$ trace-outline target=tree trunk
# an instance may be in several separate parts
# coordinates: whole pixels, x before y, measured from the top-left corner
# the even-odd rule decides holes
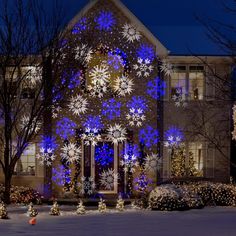
[[[6,172],[5,175],[5,181],[4,185],[5,189],[4,194],[3,198],[4,196],[4,201],[6,204],[10,204],[10,193],[11,183],[12,175],[8,172]]]

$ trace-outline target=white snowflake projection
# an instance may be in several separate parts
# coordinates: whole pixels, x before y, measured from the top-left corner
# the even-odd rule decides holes
[[[134,70],[136,71],[136,75],[139,77],[148,77],[153,70],[155,68],[151,65],[151,61],[149,59],[145,59],[145,60],[141,58],[138,58],[137,64],[133,65]]]
[[[97,143],[101,140],[101,136],[98,129],[94,128],[95,129],[92,129],[88,127],[84,130],[86,131],[81,135],[82,140],[84,140],[84,144],[88,146],[91,144],[92,146],[96,146]]]
[[[110,126],[108,130],[108,138],[115,144],[119,143],[117,142],[122,142],[126,140],[126,129],[121,127],[121,125],[117,124],[113,125],[115,126]]]
[[[44,165],[44,164],[48,166],[51,166],[53,161],[54,161],[56,157],[54,153],[54,149],[50,148],[45,148],[41,147],[39,152],[36,156],[37,159],[39,159],[39,163],[42,165]]]
[[[93,177],[86,177],[82,176],[81,179],[81,180],[78,184],[79,189],[80,187],[80,194],[84,195],[85,194],[91,195],[92,194],[95,192],[95,188],[96,188],[95,182]]]
[[[84,98],[80,95],[78,95],[76,96],[71,98],[70,101],[69,106],[68,104],[69,110],[70,110],[74,113],[72,114],[78,115],[85,113],[87,111],[87,107],[88,103],[86,98]]]
[[[135,168],[139,166],[137,158],[134,154],[132,155],[125,154],[123,158],[120,162],[120,164],[123,168],[124,172],[128,172],[129,170],[133,173],[135,172]]]
[[[122,34],[125,39],[127,39],[128,42],[132,42],[132,44],[135,40],[139,41],[141,37],[141,36],[140,32],[136,29],[136,27],[130,24],[126,23],[122,28],[123,29]]]
[[[118,180],[118,174],[114,173],[114,170],[110,169],[106,170],[104,170],[100,175],[100,183],[106,190],[110,190],[114,189],[114,184],[116,184]]]
[[[91,60],[93,52],[92,48],[90,47],[86,44],[82,44],[82,45],[76,47],[75,50],[75,59],[81,61],[83,65],[87,63]]]
[[[58,105],[53,105],[51,106],[52,114],[52,118],[56,119],[59,115],[59,114],[62,110],[62,108]]]
[[[145,118],[144,111],[141,109],[137,109],[137,110],[134,108],[132,108],[128,111],[130,112],[126,115],[126,119],[128,120],[130,126],[135,126],[140,127],[143,123],[144,120],[145,122],[146,116]]]
[[[171,76],[171,75],[173,72],[173,65],[166,60],[162,60],[162,63],[160,67],[161,72],[165,73],[163,74],[167,76]]]
[[[89,76],[92,80],[92,84],[94,85],[98,84],[102,86],[108,85],[106,84],[109,82],[110,76],[108,69],[109,71],[109,69],[107,65],[101,64],[96,66],[89,72]]]
[[[149,172],[156,173],[160,166],[160,159],[157,154],[152,153],[151,155],[147,155],[145,159],[145,171]]]
[[[24,68],[26,68],[25,74],[24,75],[26,84],[31,87],[35,87],[40,81],[41,83],[42,77],[42,68],[38,66],[29,66]]]
[[[186,107],[187,105],[186,98],[185,100],[183,93],[182,95],[182,90],[178,88],[175,90],[175,94],[173,96],[172,94],[172,99],[174,102],[176,107]]]
[[[104,95],[108,90],[107,86],[105,85],[96,84],[94,85],[89,85],[88,88],[89,94],[93,97],[95,97],[102,98]]]
[[[61,148],[62,152],[62,160],[64,160],[69,164],[74,162],[78,162],[81,158],[81,148],[77,145],[75,143],[71,143],[71,142],[67,144],[66,144]]]
[[[42,124],[38,119],[38,122],[36,117],[31,120],[29,116],[25,115],[23,116],[22,117],[20,125],[21,129],[25,131],[26,133],[27,129],[29,133],[38,133],[40,129]]]
[[[126,76],[122,75],[121,77],[117,77],[117,80],[116,78],[114,88],[116,92],[117,92],[119,96],[125,96],[126,94],[130,95],[133,90],[133,86],[134,84],[132,79],[130,79]]]

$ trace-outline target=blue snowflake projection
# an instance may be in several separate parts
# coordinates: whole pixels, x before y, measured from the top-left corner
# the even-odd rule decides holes
[[[51,178],[53,183],[61,187],[66,185],[64,184],[70,184],[71,182],[71,170],[66,168],[62,165],[58,165],[57,167],[53,167],[52,170],[52,178]]]
[[[152,98],[158,100],[162,98],[160,97],[163,97],[165,93],[166,83],[166,82],[162,80],[158,77],[154,78],[154,79],[147,82],[147,94],[152,97]]]
[[[120,157],[122,157],[126,154],[130,156],[128,157],[132,157],[132,155],[133,155],[137,157],[139,157],[140,153],[139,148],[137,144],[127,143],[127,145],[126,149],[123,149],[120,154]]]
[[[121,111],[121,102],[116,101],[114,98],[112,98],[108,100],[103,102],[102,105],[102,114],[108,118],[110,120],[112,120],[118,117],[120,117]]]
[[[72,30],[72,34],[78,34],[86,30],[88,26],[87,18],[86,17],[82,17],[78,22],[78,23],[75,24]]]
[[[127,107],[130,109],[132,109],[135,111],[133,112],[138,112],[138,110],[142,110],[142,112],[146,111],[146,110],[148,107],[145,99],[140,96],[133,96],[131,100],[127,103]]]
[[[52,97],[53,104],[56,104],[60,102],[63,98],[63,97],[61,93],[59,88],[55,87],[52,89],[52,95],[53,99]]]
[[[174,126],[170,127],[167,131],[166,129],[164,140],[165,138],[164,143],[164,145],[167,147],[172,148],[176,148],[180,146],[183,141],[184,137],[183,132],[178,128]]]
[[[157,145],[157,144],[159,140],[159,134],[158,130],[153,128],[152,126],[148,125],[146,127],[140,130],[139,135],[140,142],[146,146],[147,148],[151,148],[152,146]]]
[[[61,119],[56,123],[56,134],[59,136],[64,139],[68,139],[71,136],[75,134],[75,128],[77,127],[76,123],[71,120],[71,119],[65,117]]]
[[[126,64],[126,62],[121,55],[119,55],[116,51],[112,52],[114,51],[109,51],[108,53],[108,57],[107,61],[108,65],[112,67],[116,70],[120,70],[120,69],[124,68],[124,67]]]
[[[142,59],[145,60],[149,60],[151,62],[154,60],[155,56],[155,52],[153,47],[148,45],[149,44],[141,44],[141,45],[137,50],[137,57]]]
[[[55,150],[57,146],[56,140],[55,137],[46,135],[42,135],[41,138],[41,142],[39,144],[40,148],[44,148],[44,150],[46,150],[50,149]]]
[[[96,17],[95,21],[97,24],[98,29],[107,31],[112,30],[110,29],[114,26],[115,22],[115,19],[113,15],[114,14],[108,11],[101,11],[97,18]]]
[[[110,165],[114,159],[114,151],[113,146],[106,143],[102,145],[97,145],[95,148],[95,162],[104,167]]]
[[[84,129],[85,128],[89,128],[93,130],[94,129],[100,130],[101,129],[104,127],[102,123],[101,118],[99,116],[95,116],[89,115],[86,120],[83,124]]]
[[[134,179],[134,189],[139,192],[142,192],[143,193],[147,191],[148,192],[150,192],[152,189],[151,184],[153,184],[153,181],[149,178],[148,178],[146,174],[142,173],[140,173],[138,177]]]
[[[72,70],[70,73],[66,72],[63,73],[62,80],[62,85],[66,85],[66,83],[69,89],[73,89],[79,86],[81,82],[82,75],[81,71],[76,71]]]

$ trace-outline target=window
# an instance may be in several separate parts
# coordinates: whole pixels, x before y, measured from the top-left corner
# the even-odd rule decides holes
[[[202,66],[190,66],[189,69],[189,94],[190,100],[201,100],[203,99],[204,83],[204,67]]]
[[[184,66],[175,66],[174,68],[174,72],[172,73],[171,80],[171,98],[174,98],[175,96],[180,97],[184,100],[185,99],[186,91],[186,67]]]
[[[35,175],[35,163],[36,149],[36,145],[34,144],[30,144],[25,150],[21,156],[21,157],[16,166],[16,174],[19,175]]]
[[[189,169],[191,169],[197,173],[193,175],[202,176],[203,176],[203,145],[200,143],[192,142],[194,143],[189,143]]]

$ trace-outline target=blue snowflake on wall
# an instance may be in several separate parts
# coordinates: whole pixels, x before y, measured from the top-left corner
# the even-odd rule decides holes
[[[81,82],[82,75],[81,71],[76,71],[72,70],[70,73],[66,72],[63,73],[62,80],[62,85],[66,85],[66,83],[69,89],[73,89],[79,86]]]
[[[113,27],[115,23],[115,19],[112,13],[108,11],[101,11],[97,18],[96,17],[95,21],[97,24],[98,29],[103,30],[109,31]]]
[[[77,127],[76,123],[71,120],[71,119],[65,117],[63,118],[56,123],[56,134],[62,138],[64,139],[68,139],[71,136],[75,134],[75,128]]]
[[[167,131],[166,129],[165,136],[164,145],[167,147],[174,148],[178,147],[183,141],[184,137],[183,132],[178,128],[174,126],[170,127]]]
[[[112,98],[108,100],[103,102],[102,105],[102,114],[108,118],[110,120],[112,120],[118,117],[120,117],[121,111],[121,102],[116,101],[114,98]]]
[[[115,70],[119,70],[119,69],[123,68],[123,67],[125,64],[121,56],[116,54],[112,52],[108,52],[108,57],[107,61],[108,65],[113,67]]]
[[[151,63],[154,60],[155,56],[155,52],[153,47],[147,44],[141,44],[141,45],[137,50],[137,57],[142,59],[144,60],[148,59]]]
[[[54,87],[52,90],[52,100],[54,104],[59,103],[63,98],[63,97],[62,93],[61,93],[59,88]]]
[[[159,140],[159,134],[158,130],[153,128],[152,126],[148,125],[146,127],[140,130],[139,135],[140,142],[144,144],[146,147],[150,148],[155,145],[157,145],[157,144]]]
[[[82,17],[78,22],[78,23],[75,24],[72,30],[72,34],[76,34],[81,33],[81,32],[86,30],[88,25],[87,20],[87,18],[86,17]]]
[[[148,107],[146,101],[143,97],[139,96],[133,96],[131,100],[127,103],[127,107],[130,109],[134,109],[134,112],[138,112],[139,109],[141,109],[143,113]]]
[[[99,130],[103,128],[104,127],[102,123],[101,118],[99,116],[95,116],[89,115],[86,120],[83,124],[83,126],[84,128],[97,129]]]
[[[104,167],[105,166],[109,166],[112,162],[114,158],[114,151],[113,146],[106,143],[102,145],[97,145],[95,148],[95,162]]]
[[[71,170],[66,168],[62,165],[58,165],[57,167],[53,167],[52,170],[52,182],[57,185],[60,186],[65,186],[63,185],[67,184],[71,183],[71,179],[70,174],[71,176]]]
[[[55,137],[46,135],[42,135],[41,138],[41,140],[39,144],[40,148],[45,148],[43,149],[47,151],[49,149],[55,150],[57,146],[57,145]]]
[[[158,77],[154,78],[154,79],[147,82],[147,90],[146,90],[148,95],[152,97],[152,98],[157,100],[161,99],[162,95],[163,97],[165,93],[166,83],[166,82],[162,80]]]

